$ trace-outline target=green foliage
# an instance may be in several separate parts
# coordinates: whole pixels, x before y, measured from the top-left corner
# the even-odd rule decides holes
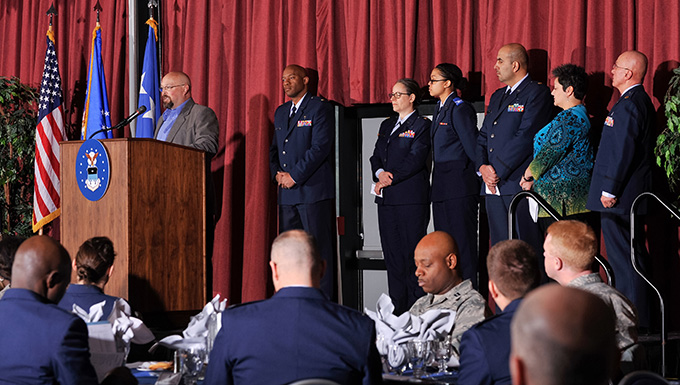
[[[38,93],[36,89],[21,83],[19,79],[14,77],[0,77],[0,234],[17,234],[29,237],[32,233],[31,221],[32,217],[35,141],[35,129],[37,121],[37,109]]]
[[[658,136],[655,151],[657,164],[663,168],[667,176],[671,190],[678,194],[680,189],[680,68],[673,69],[673,76],[669,82],[669,86],[664,99],[664,109],[667,120],[667,125],[663,132]]]

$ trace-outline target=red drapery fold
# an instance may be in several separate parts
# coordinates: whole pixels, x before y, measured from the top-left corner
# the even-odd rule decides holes
[[[276,232],[276,193],[268,172],[268,151],[275,108],[285,100],[279,80],[285,64],[296,63],[312,69],[312,79],[318,81],[318,93],[341,104],[386,102],[386,94],[399,77],[413,77],[424,86],[433,67],[440,62],[454,62],[473,79],[473,94],[487,99],[500,84],[493,70],[497,50],[507,42],[520,42],[531,52],[532,76],[545,81],[553,67],[569,62],[585,66],[591,77],[592,92],[587,100],[589,111],[600,118],[618,97],[618,92],[612,90],[609,72],[617,56],[624,50],[639,49],[649,57],[649,71],[644,84],[657,106],[663,97],[670,72],[680,62],[680,5],[674,0],[535,1],[531,0],[435,0],[429,1],[407,0],[250,0],[175,0],[162,3],[161,23],[163,38],[162,71],[182,70],[191,76],[195,101],[215,109],[220,123],[220,147],[212,166],[216,183],[221,216],[216,228],[214,256],[214,291],[225,295],[233,303],[263,298],[267,295],[269,245]],[[48,18],[44,15],[53,0],[10,0],[0,3],[0,53],[0,74],[17,76],[27,83],[37,84],[40,80]],[[91,1],[56,2],[58,14],[55,26],[69,132],[78,132],[85,92],[89,39],[96,20]],[[127,0],[102,1],[103,54],[113,122],[127,115]]]

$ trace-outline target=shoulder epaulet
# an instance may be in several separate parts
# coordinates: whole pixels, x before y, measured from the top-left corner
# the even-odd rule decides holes
[[[313,96],[309,99],[312,100],[318,100],[324,102],[328,101],[324,98],[319,96]]]
[[[464,101],[459,97],[455,97],[454,96],[453,101],[456,105],[459,105],[463,103]]]

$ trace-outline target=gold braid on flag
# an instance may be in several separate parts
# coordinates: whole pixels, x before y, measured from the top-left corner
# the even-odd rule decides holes
[[[146,21],[146,24],[153,28],[156,41],[158,41],[158,22],[152,17]]]

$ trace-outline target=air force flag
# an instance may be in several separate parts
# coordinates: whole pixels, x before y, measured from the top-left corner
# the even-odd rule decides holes
[[[101,28],[98,22],[92,34],[92,47],[88,75],[88,83],[82,123],[81,139],[86,140],[94,133],[101,129],[111,127],[111,123],[105,78],[101,52],[102,45],[101,32]],[[113,138],[111,131],[103,133],[99,133],[93,138],[100,139]]]
[[[145,51],[138,103],[138,107],[147,106],[146,112],[138,118],[135,137],[140,138],[153,138],[156,125],[160,117],[160,107],[158,103],[160,99],[159,94],[159,77],[157,61],[157,50],[156,46],[157,34],[157,23],[152,17],[145,23],[149,25],[148,34]]]

